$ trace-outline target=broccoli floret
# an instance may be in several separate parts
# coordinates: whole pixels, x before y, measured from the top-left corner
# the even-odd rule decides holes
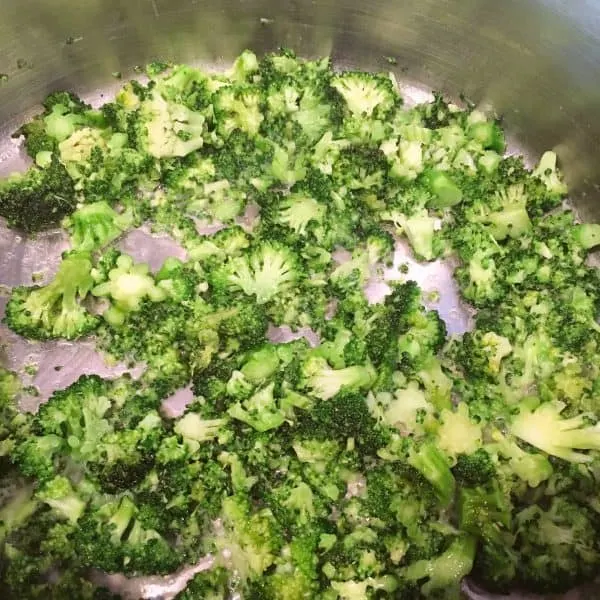
[[[592,514],[588,508],[566,498],[557,497],[552,499],[548,508],[544,509],[534,504],[516,514],[515,519],[517,526],[517,539],[516,543],[519,548],[519,558],[517,562],[517,581],[526,588],[541,592],[549,591],[556,592],[565,591],[578,584],[592,579],[597,571],[600,560],[600,549],[598,545],[598,520],[596,514]]]
[[[103,504],[97,507],[89,507],[78,522],[78,527],[73,534],[73,546],[81,562],[85,566],[103,569],[108,572],[124,571],[133,574],[141,574],[170,573],[179,565],[181,558],[178,554],[157,531],[143,528],[137,518],[138,508],[129,496],[124,496],[119,500]]]
[[[153,92],[150,97],[142,102],[137,127],[138,142],[140,147],[156,158],[177,157],[184,156],[202,147],[204,143],[205,123],[205,116],[182,105],[165,99],[159,92]]]
[[[447,597],[451,597],[449,591],[453,590],[458,599],[461,580],[471,572],[475,556],[476,544],[475,539],[470,536],[462,536],[455,539],[444,553],[434,559],[418,561],[401,570],[400,574],[402,578],[408,581],[420,581],[427,578],[426,582],[421,587],[421,592],[426,597],[432,596],[439,590],[446,590]]]
[[[353,251],[351,259],[341,263],[330,273],[330,281],[338,289],[345,290],[366,284],[378,263],[389,263],[394,247],[394,241],[392,236],[386,232],[376,231],[368,235],[368,238]]]
[[[427,479],[434,489],[441,504],[445,506],[449,505],[453,499],[456,485],[454,477],[451,471],[448,459],[440,449],[433,442],[426,442],[418,446],[412,447],[409,452],[408,459],[408,463],[423,475]]]
[[[493,480],[496,473],[496,467],[492,458],[485,448],[479,448],[471,454],[459,454],[456,458],[456,463],[452,469],[453,474],[458,484],[466,486],[484,485]]]
[[[186,204],[186,210],[189,214],[194,215],[206,220],[210,225],[215,222],[224,223],[232,222],[235,218],[240,216],[244,211],[245,207],[246,195],[243,191],[233,188],[227,179],[202,184],[201,188],[192,191],[193,194]]]
[[[437,217],[430,216],[425,208],[409,216],[396,211],[388,211],[382,214],[382,218],[392,222],[408,239],[411,247],[416,256],[425,260],[430,261],[439,256],[443,248],[438,242],[438,238],[436,235],[436,227],[439,221]]]
[[[130,212],[118,213],[106,202],[101,201],[82,206],[62,222],[63,226],[71,232],[71,245],[74,250],[83,251],[92,251],[105,246],[113,241],[132,225],[132,216]]]
[[[229,596],[229,581],[230,575],[227,570],[221,567],[207,569],[197,574],[188,582],[185,590],[176,596],[176,600],[226,600]]]
[[[161,301],[167,297],[167,293],[164,288],[157,285],[150,274],[148,265],[143,263],[135,264],[132,258],[126,255],[120,255],[117,260],[115,267],[108,274],[108,280],[101,283],[92,288],[92,295],[99,297],[106,297],[111,299],[111,306],[103,314],[104,319],[111,324],[117,326],[122,324],[128,314],[139,310],[143,299],[147,298],[154,302]]]
[[[219,433],[228,423],[228,419],[204,419],[196,413],[192,412],[187,412],[184,416],[178,419],[174,427],[174,432],[181,436],[185,442],[193,452],[197,448],[199,444],[212,440],[218,437]]]
[[[235,130],[240,130],[251,138],[257,135],[264,117],[261,111],[261,99],[259,91],[256,87],[247,84],[245,85],[225,86],[218,90],[214,97],[214,106],[217,125],[219,133],[227,139]]]
[[[91,274],[92,265],[89,253],[83,252],[73,252],[65,255],[53,280],[45,286],[21,287],[14,288],[6,308],[5,322],[13,331],[30,338],[43,340],[57,338],[75,339],[93,331],[98,326],[98,319],[84,308],[82,302],[95,284]]]
[[[278,222],[290,228],[297,234],[304,236],[311,225],[322,223],[326,212],[326,207],[313,198],[301,193],[293,193],[283,199],[279,205],[277,217]]]
[[[283,538],[279,527],[270,510],[264,509],[253,512],[247,500],[239,496],[232,496],[224,499],[221,513],[222,529],[217,529],[212,540],[215,550],[220,552],[229,551],[219,557],[218,563],[232,566],[242,581],[262,575],[276,560],[276,556],[283,544]]]
[[[573,462],[585,463],[593,460],[593,456],[576,450],[600,450],[600,430],[597,426],[587,425],[586,415],[580,415],[570,418],[562,418],[561,413],[565,407],[564,403],[558,402],[548,402],[540,404],[534,399],[526,399],[521,403],[518,414],[514,418],[509,428],[512,434],[535,447],[551,455]]]
[[[0,215],[6,219],[9,226],[21,229],[28,233],[33,233],[56,226],[61,222],[62,218],[74,211],[77,203],[74,184],[64,167],[54,155],[49,165],[44,168],[31,167],[26,173],[12,175],[0,182]]]
[[[316,355],[308,357],[302,368],[304,386],[314,395],[323,400],[328,400],[332,398],[342,390],[353,391],[369,388],[375,382],[376,374],[371,365],[356,365],[337,370],[330,367],[326,360]]]
[[[58,476],[50,481],[46,482],[42,488],[36,492],[36,498],[50,506],[60,517],[67,520],[72,523],[76,523],[82,515],[86,506],[86,501],[78,496],[70,481],[65,476]]]
[[[19,414],[18,398],[22,388],[21,382],[17,374],[0,366],[0,457],[5,456],[13,447],[15,438],[21,438],[21,432],[27,432],[28,420]]]
[[[361,72],[345,72],[333,77],[331,85],[343,98],[351,115],[355,117],[362,117],[383,116],[387,113],[401,100],[393,88],[392,80],[383,76]]]
[[[168,257],[163,263],[160,269],[156,274],[155,279],[157,287],[166,292],[169,298],[177,302],[185,302],[195,299],[201,285],[199,273],[191,266],[174,257]]]
[[[508,339],[493,332],[485,332],[481,330],[465,333],[460,341],[456,341],[450,350],[450,354],[455,362],[464,372],[466,376],[493,380],[497,379],[500,372],[503,359],[512,353],[513,347]]]
[[[513,184],[496,192],[492,198],[487,198],[483,201],[475,203],[468,209],[468,220],[485,224],[494,238],[500,241],[508,237],[517,238],[521,237],[532,229],[532,224],[527,211],[527,196],[523,184]]]
[[[561,197],[567,193],[567,186],[562,180],[562,176],[557,168],[557,157],[555,153],[551,151],[547,151],[542,156],[537,166],[532,173],[532,176],[540,179],[544,184],[549,193]]]
[[[307,414],[303,413],[298,421],[297,426],[308,435],[314,435],[323,439],[330,439],[334,437],[343,442],[352,439],[357,448],[364,452],[372,455],[376,454],[377,450],[385,445],[387,440],[385,430],[379,428],[376,421],[371,414],[365,398],[361,393],[347,389],[343,389],[330,399],[324,399],[316,404]]]
[[[240,288],[247,296],[255,296],[258,303],[263,304],[273,299],[279,294],[291,288],[301,277],[301,272],[297,257],[287,248],[275,243],[264,242],[252,250],[248,255],[232,259],[222,268],[211,273],[211,283],[218,289]]]
[[[231,406],[227,412],[233,418],[246,423],[258,431],[262,432],[277,428],[282,425],[285,420],[285,416],[274,397],[274,384],[272,383],[255,392],[250,398],[240,403],[239,402]]]
[[[55,147],[57,143],[67,138],[79,127],[88,122],[102,119],[98,113],[91,111],[91,107],[71,92],[60,91],[51,94],[42,102],[45,109],[43,113],[24,125],[15,133],[15,138],[21,135],[25,136],[25,147],[29,156],[35,159],[40,152],[51,152]]]

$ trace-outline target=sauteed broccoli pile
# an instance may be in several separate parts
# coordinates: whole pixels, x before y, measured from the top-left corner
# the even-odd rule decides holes
[[[306,61],[285,50],[260,59],[246,50],[226,73],[210,74],[190,66],[155,63],[147,67],[148,83],[127,82],[113,100],[95,109],[67,91],[48,96],[42,113],[18,131],[35,165],[0,182],[0,213],[9,225],[30,234],[61,225],[71,243],[50,283],[12,288],[3,323],[30,340],[92,340],[109,358],[145,366],[139,378],[85,375],[65,389],[56,390],[35,415],[17,410],[22,385],[16,372],[0,370],[0,586],[2,599],[89,599],[113,597],[90,582],[93,572],[166,575],[212,554],[213,568],[194,576],[178,600],[225,599],[238,592],[246,600],[458,599],[465,575],[491,590],[562,591],[600,572],[600,379],[599,272],[585,260],[600,240],[600,225],[578,224],[563,204],[567,191],[551,151],[530,171],[519,156],[507,156],[501,125],[471,106],[464,110],[435,95],[433,101],[406,109],[392,75],[332,70],[329,59]],[[379,303],[368,300],[364,287],[382,277],[403,237],[418,261],[456,260],[455,278],[464,301],[477,310],[472,331],[451,336],[437,311],[425,309],[420,288],[406,277],[387,281],[387,295]],[[169,236],[183,248],[185,259],[169,257],[156,272],[118,249],[121,236],[141,226]],[[164,412],[164,400],[191,385],[193,400],[178,417]],[[273,342],[273,326],[299,332],[293,341]]]

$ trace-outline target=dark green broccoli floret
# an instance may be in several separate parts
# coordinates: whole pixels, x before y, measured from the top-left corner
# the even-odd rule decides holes
[[[484,485],[493,480],[496,473],[496,468],[490,455],[485,449],[481,448],[470,454],[460,454],[457,458],[456,464],[452,469],[453,475],[459,484],[468,486],[477,485]]]
[[[31,234],[58,225],[65,216],[73,212],[77,203],[74,185],[64,166],[60,163],[56,157],[52,157],[50,164],[44,168],[32,167],[24,173],[13,175],[6,179],[0,181],[0,215],[6,219],[9,226],[19,228]]]

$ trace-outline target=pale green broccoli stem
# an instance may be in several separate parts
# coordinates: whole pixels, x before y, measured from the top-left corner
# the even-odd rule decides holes
[[[410,181],[416,179],[425,168],[422,143],[414,141],[401,140],[398,144],[394,141],[384,141],[381,145],[381,149],[391,163],[390,174],[399,179]]]
[[[426,208],[410,216],[407,216],[401,213],[389,212],[382,214],[382,219],[392,221],[406,236],[416,256],[429,261],[435,257],[433,246],[433,242],[437,223],[437,218],[429,216]]]
[[[61,105],[55,105],[49,115],[44,117],[45,127],[46,134],[59,142],[61,142],[71,136],[79,125],[83,123],[84,120],[80,114],[74,114],[68,113],[68,109]]]
[[[291,510],[297,511],[298,515],[298,522],[302,524],[308,523],[313,517],[315,513],[313,492],[309,486],[304,482],[300,482],[291,492],[289,497],[284,501],[284,505]]]
[[[18,490],[14,496],[0,509],[0,544],[12,530],[16,529],[26,522],[35,512],[39,505],[38,501],[33,498],[33,487],[27,486]]]
[[[548,402],[537,405],[537,399],[530,399],[521,403],[519,414],[514,418],[510,426],[510,430],[512,434],[535,447],[549,454],[574,463],[584,463],[593,461],[593,455],[576,452],[576,450],[600,450],[600,426],[587,426],[587,419],[584,415],[563,419],[560,414],[565,409],[565,404],[561,402]]]
[[[89,253],[73,253],[63,260],[53,281],[46,286],[32,291],[24,302],[24,307],[29,313],[33,322],[40,323],[47,329],[52,330],[55,335],[60,335],[69,338],[77,334],[82,320],[85,316],[85,310],[77,302],[84,299],[92,287],[94,282],[91,273],[92,265]],[[52,310],[60,302],[62,311],[52,324]]]
[[[64,227],[72,230],[71,243],[74,249],[85,251],[91,251],[104,246],[113,241],[132,225],[133,217],[131,211],[119,214],[105,200],[82,206],[62,222]]]
[[[177,422],[174,428],[175,433],[181,436],[194,452],[198,448],[200,443],[206,442],[218,437],[220,431],[229,421],[223,418],[219,419],[203,419],[196,413],[188,413],[181,417]]]
[[[188,212],[201,214],[206,213],[213,219],[224,223],[233,221],[238,216],[242,213],[245,207],[246,194],[237,190],[232,190],[229,180],[221,180],[203,184],[203,194],[199,196],[195,195],[191,201],[187,203],[186,207]]]
[[[532,489],[538,487],[542,482],[547,480],[552,476],[553,472],[552,466],[546,457],[540,454],[533,454],[526,452],[518,446],[515,442],[508,439],[495,429],[490,435],[497,446],[498,452],[504,457],[509,459],[509,463],[510,467],[519,478],[528,484]],[[494,450],[494,445],[489,448]]]
[[[246,295],[255,296],[259,304],[264,304],[283,291],[291,286],[297,279],[296,265],[294,263],[292,255],[288,253],[287,249],[279,248],[266,244],[258,250],[252,253],[250,257],[243,257],[232,261],[232,272],[229,276],[230,283],[241,288]]]
[[[182,157],[202,147],[204,142],[203,135],[205,128],[205,118],[202,114],[189,110],[186,106],[167,102],[159,93],[154,93],[151,99],[146,101],[142,105],[141,118],[145,120],[146,142],[148,153],[157,158]]]
[[[323,358],[315,357],[310,359],[309,364],[306,369],[308,373],[307,386],[311,391],[312,394],[324,400],[327,400],[335,396],[342,388],[346,387],[352,389],[369,389],[376,380],[377,374],[371,365],[364,366],[358,365],[336,370],[331,368]]]
[[[59,147],[59,151],[61,160],[65,165],[70,175],[75,179],[81,178],[81,174],[77,168],[77,163],[84,163],[88,161],[94,148],[104,149],[106,146],[106,141],[103,136],[102,131],[89,127],[84,127],[75,131],[67,138],[60,142]]]
[[[41,151],[36,154],[35,159],[35,163],[41,168],[45,168],[49,167],[52,163],[53,157],[53,153],[50,151]]]
[[[321,222],[325,214],[326,208],[314,199],[308,196],[300,194],[291,194],[282,203],[282,208],[279,214],[279,221],[288,226],[300,235],[304,235],[309,224],[314,221]]]
[[[271,383],[254,394],[254,395],[244,402],[239,402],[231,406],[227,412],[233,418],[246,423],[258,431],[262,432],[279,427],[285,420],[285,416],[282,410],[278,408],[274,395],[274,383]]]
[[[497,169],[499,165],[502,158],[500,154],[490,150],[485,152],[478,160],[478,165],[485,173],[490,174],[494,173]]]
[[[600,224],[577,224],[573,230],[573,236],[577,243],[585,249],[591,249],[599,245],[600,245]]]
[[[252,488],[259,478],[247,475],[242,462],[238,456],[230,452],[223,451],[219,454],[218,459],[221,464],[229,467],[231,475],[231,480],[234,491],[239,492],[246,492]]]
[[[532,225],[527,210],[527,197],[522,184],[514,184],[502,190],[496,194],[496,197],[503,207],[501,210],[489,213],[478,218],[476,220],[490,225],[490,231],[493,237],[498,241],[503,240],[507,237],[517,238],[524,234],[532,229]]]
[[[422,366],[415,376],[419,379],[425,388],[426,398],[439,410],[451,408],[451,398],[452,382],[450,378],[443,372],[441,363],[435,356],[431,356]]]
[[[295,146],[292,141],[285,149],[280,146],[275,146],[271,167],[271,173],[277,180],[289,186],[292,186],[299,181],[302,181],[306,176],[307,170],[304,162],[306,158],[302,155],[295,156],[296,150]]]
[[[337,596],[340,600],[363,600],[369,597],[369,590],[380,590],[387,594],[393,593],[398,588],[398,582],[392,575],[386,575],[376,578],[370,578],[360,581],[331,581],[331,588],[336,592]]]
[[[550,192],[562,195],[566,194],[568,189],[557,169],[557,157],[555,153],[551,151],[547,151],[542,156],[537,166],[532,173],[533,176],[537,176],[545,185]]]
[[[42,501],[47,504],[63,517],[72,523],[76,523],[84,512],[87,503],[77,496],[69,480],[65,477],[59,476],[48,483],[37,493],[37,497]]]
[[[402,578],[411,581],[419,581],[428,577],[428,581],[420,589],[426,598],[432,593],[453,586],[458,587],[461,580],[471,572],[475,556],[476,546],[476,539],[471,536],[463,536],[455,539],[447,550],[440,556],[434,559],[417,561],[401,571]]]
[[[452,501],[456,487],[456,483],[449,466],[448,459],[438,446],[431,442],[427,442],[417,449],[414,448],[410,450],[407,463],[420,472],[431,484],[434,489],[439,500],[443,506],[448,506]]]
[[[449,208],[461,202],[462,198],[462,192],[447,174],[442,171],[434,170],[427,175],[427,182],[431,191],[436,198],[430,202],[429,207],[437,209]]]
[[[433,414],[434,408],[427,400],[424,391],[419,388],[419,384],[415,381],[408,383],[407,387],[403,389],[399,389],[394,392],[394,397],[387,402],[384,409],[383,418],[385,423],[392,427],[397,427],[399,430],[411,433],[415,432],[420,428],[419,415]]]
[[[137,512],[137,509],[135,505],[129,497],[125,496],[120,503],[117,510],[108,522],[109,529],[112,531],[111,538],[114,544],[120,543],[133,518],[134,518]]]

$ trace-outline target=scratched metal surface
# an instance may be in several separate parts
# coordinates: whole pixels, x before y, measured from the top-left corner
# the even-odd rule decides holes
[[[306,56],[332,55],[337,65],[368,69],[389,69],[388,56],[398,61],[393,69],[408,99],[422,99],[429,89],[440,89],[455,98],[463,91],[471,100],[491,106],[503,115],[517,150],[528,149],[534,157],[549,147],[557,149],[572,190],[574,206],[583,218],[600,219],[600,206],[596,198],[600,183],[597,154],[600,131],[600,3],[589,0],[568,3],[560,0],[375,0],[291,0],[282,3],[269,0],[88,0],[76,3],[71,0],[0,2],[0,73],[9,77],[0,83],[0,175],[23,168],[26,162],[10,134],[29,116],[47,93],[57,89],[72,89],[96,105],[119,85],[110,75],[119,70],[125,79],[134,74],[134,66],[158,58],[198,63],[218,70],[247,46],[260,53],[285,45]],[[0,325],[0,362],[23,372],[26,383],[37,387],[40,396],[24,397],[23,406],[31,410],[55,388],[67,386],[83,373],[115,375],[126,371],[124,364],[108,367],[90,343],[33,343],[22,340]],[[26,241],[0,224],[0,286],[31,283],[32,274],[42,273],[45,281],[52,278],[67,240],[57,231]],[[398,265],[408,262],[409,272],[403,277],[416,280],[426,292],[440,292],[439,301],[430,303],[445,319],[451,332],[461,332],[469,327],[472,314],[459,302],[449,263],[420,264],[411,260],[402,244],[386,277],[399,277]],[[130,598],[172,599],[201,564],[173,577],[129,581],[115,576],[110,582]],[[125,250],[156,268],[165,256],[183,252],[171,240],[136,230],[119,242]],[[559,600],[599,600],[598,587],[562,595]],[[465,585],[465,593],[474,600],[490,600],[494,597]],[[175,414],[190,396],[188,389],[168,404]],[[37,365],[37,372],[31,376],[22,371],[26,365]],[[504,600],[533,600],[533,596],[514,595]],[[373,284],[371,294],[382,294],[382,284]],[[0,287],[0,315],[4,309],[5,295]]]

